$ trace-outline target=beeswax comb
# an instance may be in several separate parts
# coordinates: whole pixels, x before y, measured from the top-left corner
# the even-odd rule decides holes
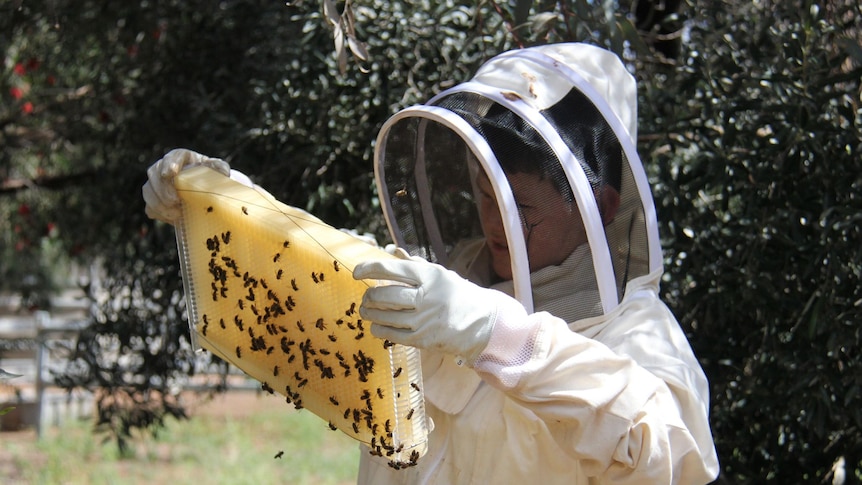
[[[283,394],[294,407],[308,409],[337,429],[369,446],[372,454],[388,457],[393,468],[413,465],[426,452],[427,432],[418,350],[375,338],[370,332],[370,323],[361,319],[357,310],[368,283],[352,278],[353,267],[363,260],[394,257],[382,250],[330,226],[312,216],[206,167],[184,169],[174,180],[184,214],[176,226],[193,345],[203,347],[260,381],[264,391]]]

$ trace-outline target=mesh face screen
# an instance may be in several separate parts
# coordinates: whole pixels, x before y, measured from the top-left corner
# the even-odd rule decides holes
[[[592,189],[585,199],[595,205],[602,218],[607,246],[599,249],[589,247],[585,226],[571,186],[559,159],[542,134],[515,112],[480,94],[463,91],[444,96],[434,104],[453,112],[469,124],[492,150],[507,179],[498,182],[509,186],[515,199],[528,254],[512,254],[505,257],[528,260],[534,302],[556,300],[552,307],[556,314],[570,321],[600,315],[602,308],[595,271],[603,271],[616,281],[618,302],[622,297],[628,281],[649,272],[647,229],[642,203],[627,159],[613,130],[593,104],[579,90],[573,89],[553,106],[541,112],[572,154]],[[444,264],[458,243],[469,238],[486,238],[495,272],[500,279],[512,279],[493,249],[506,243],[475,222],[483,220],[476,215],[480,200],[477,184],[479,165],[462,137],[466,136],[436,122],[419,117],[404,117],[387,133],[383,167],[391,204],[406,247],[412,253]],[[560,305],[560,295],[543,294],[549,286],[537,280],[538,270],[563,265],[578,247],[591,259],[596,250],[609,252],[612,267],[597,268],[598,263],[579,265],[571,286],[572,293],[577,292],[580,300]]]
[[[517,114],[489,99],[475,93],[459,92],[441,99],[437,104],[453,111],[469,122],[488,142],[506,176],[518,207],[520,221],[526,244],[527,254],[515,254],[511,256],[528,260],[533,298],[537,310],[547,310],[568,321],[601,315],[601,304],[592,263],[580,265],[578,275],[565,274],[561,271],[552,276],[538,271],[565,263],[572,253],[586,242],[584,226],[570,184],[556,154],[539,132]],[[568,286],[569,296],[577,292],[578,298],[565,298],[561,293],[559,281],[568,278],[574,281]],[[587,246],[584,257],[591,261],[590,250]],[[511,279],[512,274],[500,275]]]
[[[278,202],[207,168],[195,167],[179,173],[175,182],[184,213],[178,231],[186,294],[193,331],[201,345],[263,383],[264,390],[286,396],[286,400],[298,408],[306,408],[347,435],[368,445],[372,453],[388,456],[396,467],[413,465],[425,453],[427,437],[419,356],[416,350],[372,337],[369,322],[362,322],[357,309],[368,283],[354,280],[351,270],[362,260],[391,257],[387,253],[342,232],[301,211]]]
[[[445,265],[451,252],[459,242],[479,237],[482,233],[478,218],[469,159],[471,153],[462,139],[447,128],[433,121],[422,118],[408,118],[393,125],[389,131],[383,157],[389,201],[403,240],[399,242],[408,252]]]
[[[627,281],[649,273],[649,251],[646,225],[641,196],[635,183],[631,168],[618,139],[610,126],[590,100],[576,89],[572,89],[560,102],[542,113],[556,129],[581,165],[595,191],[597,200],[602,200],[604,190],[616,190],[619,194],[619,206],[611,221],[606,221],[605,230],[619,294],[621,300]],[[606,210],[600,203],[600,214]]]

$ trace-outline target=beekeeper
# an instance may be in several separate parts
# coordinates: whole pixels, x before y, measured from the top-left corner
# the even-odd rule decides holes
[[[654,207],[646,176],[636,151],[636,89],[634,80],[614,53],[584,44],[557,44],[505,52],[485,63],[470,81],[444,91],[425,104],[400,111],[384,124],[377,139],[374,168],[381,202],[394,244],[406,253],[401,259],[361,263],[353,277],[400,282],[367,290],[359,311],[376,336],[421,349],[426,412],[433,423],[428,452],[414,467],[397,470],[384,458],[361,452],[358,483],[375,484],[404,483],[620,483],[708,483],[718,475],[718,464],[708,421],[709,398],[707,380],[674,316],[658,297],[662,258]],[[173,174],[190,164],[214,164],[227,174],[230,167],[192,152],[173,152],[151,167],[144,193],[148,214],[166,221],[177,218],[175,193],[171,194]]]

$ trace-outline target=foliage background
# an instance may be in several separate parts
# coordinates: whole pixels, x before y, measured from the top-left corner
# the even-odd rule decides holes
[[[860,356],[862,165],[862,8],[851,0],[826,2],[765,0],[685,1],[554,2],[356,1],[348,3],[251,1],[14,1],[0,4],[0,141],[0,289],[21,293],[27,308],[45,308],[52,291],[71,282],[84,288],[91,300],[92,325],[79,341],[75,362],[61,378],[66,386],[101,387],[100,425],[124,444],[132,429],[151,427],[185,412],[174,398],[178,385],[198,367],[189,347],[172,229],[146,219],[140,194],[147,167],[173,147],[185,147],[224,158],[287,203],[305,208],[337,226],[356,227],[385,238],[373,187],[370,160],[376,131],[390,114],[467,78],[481,62],[506,48],[567,40],[593,42],[620,52],[638,76],[640,93],[640,149],[654,186],[667,262],[663,293],[683,324],[712,383],[712,424],[722,465],[722,483],[816,483],[829,478],[833,464],[843,456],[849,483],[862,477],[862,410]],[[333,43],[333,23],[366,48],[347,49]]]

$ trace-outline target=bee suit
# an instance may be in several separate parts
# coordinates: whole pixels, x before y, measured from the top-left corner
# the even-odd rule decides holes
[[[708,423],[708,383],[676,319],[657,296],[662,262],[654,207],[646,177],[636,151],[636,92],[634,80],[614,54],[585,44],[558,44],[506,52],[483,64],[473,79],[437,95],[426,104],[404,109],[385,123],[376,142],[375,169],[380,197],[393,241],[413,258],[364,263],[356,267],[355,277],[397,281],[368,290],[360,310],[375,335],[421,348],[426,411],[433,422],[427,454],[413,467],[396,470],[382,457],[361,452],[359,482],[371,484],[404,483],[477,484],[500,483],[668,483],[691,484],[711,482],[718,474],[718,464]],[[551,233],[566,236],[550,240],[549,251],[538,251]],[[545,187],[538,193],[529,184]]]

